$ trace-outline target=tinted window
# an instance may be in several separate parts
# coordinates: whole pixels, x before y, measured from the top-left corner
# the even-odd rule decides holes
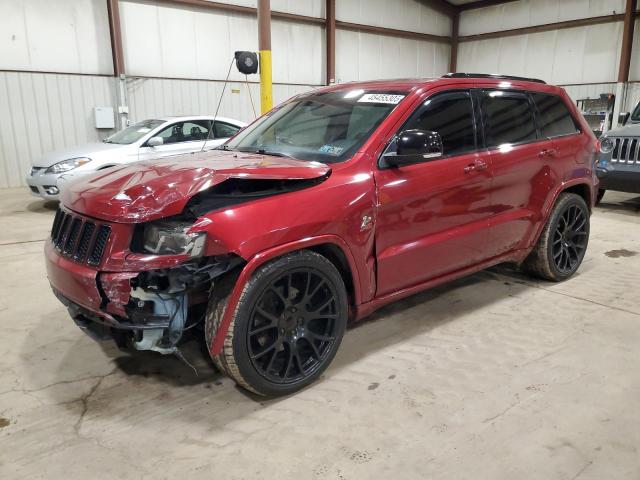
[[[215,138],[226,138],[231,137],[237,133],[241,128],[226,123],[220,122],[215,122],[214,127],[214,132]]]
[[[205,140],[208,134],[210,123],[208,120],[195,120],[193,121],[174,123],[155,135],[163,138],[163,144],[168,144]]]
[[[402,129],[418,129],[437,132],[442,137],[444,155],[453,155],[471,151],[475,149],[475,135],[472,104],[470,94],[466,92],[455,92],[438,95],[427,100]]]
[[[547,138],[577,133],[578,129],[569,111],[560,97],[554,95],[536,94],[532,94],[538,113],[539,125],[542,137]]]
[[[482,98],[482,107],[486,146],[495,147],[504,144],[515,144],[535,140],[537,136],[533,113],[527,95],[494,91],[485,93]]]

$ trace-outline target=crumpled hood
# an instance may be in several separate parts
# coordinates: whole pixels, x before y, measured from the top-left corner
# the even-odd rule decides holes
[[[41,157],[32,162],[33,166],[38,167],[49,167],[59,162],[73,158],[84,157],[95,159],[95,157],[107,154],[111,154],[119,149],[123,149],[123,145],[102,142],[100,143],[93,143],[57,150]]]
[[[317,162],[302,161],[289,158],[218,150],[206,152],[176,156],[161,160],[156,160],[103,170],[74,180],[63,190],[62,203],[73,211],[92,217],[118,223],[138,223],[179,214],[191,197],[230,178],[270,180],[311,179],[325,176],[331,170],[327,165]]]
[[[640,123],[628,123],[627,125],[613,129],[605,133],[607,137],[640,137]]]

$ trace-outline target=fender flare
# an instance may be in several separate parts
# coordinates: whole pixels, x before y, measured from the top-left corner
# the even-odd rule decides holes
[[[295,241],[273,247],[255,254],[245,265],[239,275],[230,294],[222,319],[209,348],[211,355],[217,355],[221,353],[225,339],[235,311],[245,286],[255,271],[265,263],[273,259],[289,253],[322,244],[332,244],[340,248],[347,260],[353,280],[355,301],[356,305],[361,302],[361,296],[358,270],[353,255],[347,244],[340,236],[330,234],[313,237],[308,237]]]
[[[531,246],[534,246],[538,241],[551,212],[552,209],[560,195],[565,191],[570,188],[578,185],[588,187],[591,191],[589,200],[587,203],[590,210],[592,210],[595,196],[593,191],[594,186],[588,182],[585,182],[584,178],[577,178],[560,183],[554,191],[552,195],[548,195],[548,202],[543,206],[542,217],[540,224],[536,230]]]

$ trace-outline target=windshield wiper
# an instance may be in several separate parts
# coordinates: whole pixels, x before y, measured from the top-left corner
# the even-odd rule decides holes
[[[291,155],[286,153],[266,150],[262,148],[260,148],[255,151],[255,153],[263,155],[268,155],[278,157],[282,157],[295,158]]]

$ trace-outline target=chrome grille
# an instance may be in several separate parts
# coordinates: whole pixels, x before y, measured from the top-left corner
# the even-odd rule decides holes
[[[111,233],[111,229],[109,225],[101,224],[97,224],[93,221],[68,213],[58,208],[51,230],[51,239],[56,249],[64,256],[78,262],[96,266],[100,264]]]
[[[615,138],[611,138],[614,143],[614,147],[611,161],[619,163],[640,164],[640,138],[619,137]]]

